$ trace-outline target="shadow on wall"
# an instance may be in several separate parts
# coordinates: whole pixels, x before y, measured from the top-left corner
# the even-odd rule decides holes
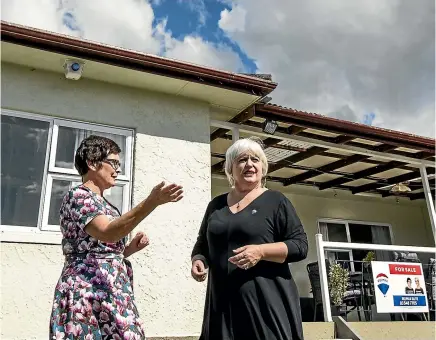
[[[67,81],[62,74],[38,70],[7,63],[2,63],[2,80],[1,84],[2,98],[2,107],[20,111],[31,112],[88,122],[110,125],[135,129],[137,133],[152,136],[183,140],[190,142],[205,143],[209,144],[209,107],[208,103],[186,98],[124,86],[83,78],[78,81]]]

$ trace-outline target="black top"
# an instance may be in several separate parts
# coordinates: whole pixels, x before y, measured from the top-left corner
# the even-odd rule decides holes
[[[287,263],[300,261],[306,258],[308,249],[307,236],[291,202],[280,192],[267,190],[254,200],[243,211],[233,214],[227,204],[227,194],[216,197],[208,205],[192,255],[204,255],[209,266],[208,281],[201,340],[278,340],[303,339],[303,334],[298,291]],[[270,243],[283,242],[288,246],[288,255],[285,263],[276,263],[262,260],[255,266],[246,270],[240,269],[227,260],[234,255],[233,250],[245,245]]]
[[[418,288],[415,288],[415,289],[414,293],[417,294],[424,294],[424,291],[422,287]]]
[[[412,288],[410,288],[406,286],[405,291],[406,294],[414,294],[414,289]]]

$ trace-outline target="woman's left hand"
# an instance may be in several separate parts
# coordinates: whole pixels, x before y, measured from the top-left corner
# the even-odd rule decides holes
[[[238,255],[236,255],[229,258],[229,262],[237,266],[242,269],[248,269],[256,265],[263,258],[263,254],[261,245],[247,245],[232,251]]]
[[[149,245],[149,238],[142,232],[138,232],[128,245],[126,247],[124,252],[124,256],[127,257],[143,249],[147,246]]]

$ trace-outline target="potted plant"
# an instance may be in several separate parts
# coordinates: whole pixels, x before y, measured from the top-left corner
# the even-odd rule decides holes
[[[363,266],[369,271],[367,272],[371,272],[371,266],[370,268],[371,261],[375,261],[376,260],[375,253],[373,251],[369,251],[363,259]]]
[[[366,255],[364,259],[363,258],[363,262],[368,263],[372,262],[370,261],[375,261],[375,253],[373,251],[369,251]]]
[[[336,316],[340,314],[340,308],[343,302],[347,289],[349,282],[349,274],[347,270],[343,268],[340,264],[335,263],[330,266],[329,277],[330,294],[333,305],[332,308],[332,315]]]

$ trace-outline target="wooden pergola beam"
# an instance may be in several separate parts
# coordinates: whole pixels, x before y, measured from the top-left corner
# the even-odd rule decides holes
[[[291,125],[292,126],[287,127],[287,128],[279,126],[276,129],[277,132],[283,133],[291,135],[295,135],[299,134],[307,128],[303,127]],[[248,120],[243,124],[250,126],[258,128],[262,128],[262,123],[256,121]],[[280,139],[276,139],[277,143],[281,141]],[[271,138],[275,138],[273,136],[272,134]]]
[[[412,180],[420,177],[420,171],[413,171],[408,173],[388,178],[386,181],[387,184],[374,183],[370,183],[360,186],[359,186],[352,190],[353,194],[369,191],[381,188],[385,186],[390,185],[396,184]],[[435,182],[435,179],[431,180],[429,180],[430,184],[434,186]],[[411,183],[414,184],[418,184],[422,182],[417,182],[415,183]]]
[[[270,163],[270,168],[276,164],[279,163],[285,167],[287,168],[299,170],[303,171],[308,172],[315,170],[317,170],[310,167],[301,165],[293,164],[282,164],[282,161],[280,161],[276,163]],[[342,176],[352,177],[354,175],[351,173],[347,173],[328,169],[324,169],[325,173],[333,175]],[[364,179],[373,180],[379,180],[378,184],[380,185],[378,186],[385,186],[389,184],[383,179],[379,179],[372,177],[368,177]],[[224,154],[212,152],[211,155],[212,157],[224,159],[225,155]],[[222,170],[223,162],[221,162],[216,168],[212,168],[214,169],[214,171]],[[285,185],[287,180],[286,178],[282,178],[283,182],[284,186]],[[350,186],[350,190],[352,189]]]
[[[272,147],[282,149],[286,149],[290,150],[293,148],[287,146],[275,144],[281,141],[274,138],[268,138],[264,140],[265,147]],[[318,155],[333,158],[344,159],[350,157],[346,155],[341,154],[337,154],[328,150],[323,152]],[[384,164],[384,162],[373,160],[369,158],[360,161],[364,163],[373,165]],[[416,168],[405,165],[397,168],[408,171],[414,171]],[[233,139],[230,135],[225,135],[219,138],[229,140]],[[395,148],[395,146],[388,145],[385,144],[383,145],[386,149],[391,148]],[[378,147],[376,147],[372,150],[379,151],[383,151],[383,149],[377,150]],[[270,144],[265,144],[265,140],[269,140]],[[298,149],[294,151],[299,151]]]
[[[241,112],[237,115],[229,120],[229,122],[237,124],[240,124],[245,122],[254,117],[255,113],[255,108],[256,107],[252,106],[248,108],[248,109]],[[210,140],[211,142],[224,135],[229,131],[228,129],[218,128],[216,130],[211,133]]]
[[[396,161],[390,161],[390,162],[383,164],[357,172],[352,175],[354,180],[363,178],[389,170],[393,169],[404,164],[404,163]],[[329,181],[325,182],[320,185],[320,190],[324,190],[332,187],[338,185],[350,182],[350,179],[342,177]]]
[[[414,179],[420,177],[420,172],[418,171],[415,171],[408,173],[388,178],[387,181],[387,185],[395,184]],[[359,186],[352,190],[352,193],[355,194],[362,192],[364,192],[374,190],[384,186],[386,186],[386,184],[379,185],[381,184],[379,183],[370,183],[363,185]]]
[[[311,157],[327,150],[326,148],[318,147],[314,146],[316,147],[312,147],[306,151],[298,153],[299,154],[292,155],[270,166],[269,171],[272,172],[276,171],[284,167],[286,163],[296,163]]]
[[[295,184],[308,187],[314,187],[319,188],[319,186],[323,183],[321,182],[306,182],[302,181],[304,182],[299,182]],[[281,177],[275,176],[266,176],[267,182],[270,181],[277,182],[283,184],[283,181],[287,179]],[[337,185],[339,186],[332,187],[332,189],[341,190],[343,190],[351,192],[352,187],[344,185]],[[224,174],[221,172],[212,172],[212,174],[218,175],[222,176]]]
[[[336,133],[340,135],[346,134],[354,136],[356,138],[366,139],[385,144],[391,144],[397,147],[406,147],[434,154],[435,153],[435,149],[434,145],[430,146],[424,146],[422,142],[416,141],[416,138],[410,138],[410,135],[405,136],[404,141],[397,137],[393,137],[391,133],[387,133],[385,129],[383,133],[374,133],[374,131],[366,131],[371,128],[362,125],[358,126],[360,131],[349,127],[352,123],[344,121],[331,119],[323,116],[276,106],[258,104],[256,108],[256,116],[266,118],[285,123],[323,131]]]
[[[284,167],[284,165],[282,164],[289,163],[295,163],[311,157],[322,153],[328,151],[328,149],[320,147],[312,147],[305,152],[301,152],[297,154],[284,159],[279,162],[270,170],[271,172],[276,171]],[[353,137],[347,136],[338,136],[337,138],[342,137],[339,139],[337,144],[343,144],[353,139]],[[299,133],[303,135],[303,132]]]
[[[415,154],[407,152],[392,149],[403,146],[402,143],[389,142],[380,140],[376,138],[378,142],[382,142],[382,145],[389,145],[389,150],[392,154],[396,154],[417,159],[431,159],[434,155],[434,151],[428,148],[424,148],[420,147],[421,151]],[[259,107],[256,113],[256,117],[261,117],[266,119],[270,119],[288,124],[292,124],[294,126],[308,129],[309,128],[324,130],[326,130],[316,126],[312,126],[312,123],[304,123],[296,120],[289,116],[289,117],[280,116],[278,117],[272,113],[263,111],[261,107]],[[341,138],[342,134],[337,137],[330,137],[306,132],[302,131],[299,135],[309,138],[313,138],[318,139],[323,141],[335,143],[335,139]],[[360,143],[352,141],[349,142],[350,145],[370,150],[374,150],[373,146]],[[353,134],[347,134],[351,139],[362,138],[366,138]],[[341,133],[333,128],[329,132]]]
[[[347,158],[338,160],[315,169],[310,170],[306,172],[292,177],[287,179],[284,183],[285,186],[294,184],[298,182],[303,181],[322,174],[331,172],[332,171],[360,161],[368,158],[368,156],[360,155],[354,155]]]
[[[423,192],[418,192],[420,193],[416,193],[408,195],[408,196],[410,199],[411,200],[421,199],[425,199],[425,193]],[[432,189],[431,192],[434,201],[435,197],[435,189]]]
[[[286,180],[284,185],[291,185],[298,182],[306,180],[324,173],[331,173],[331,171],[365,160],[371,157],[362,155],[361,155],[356,154],[348,157],[325,165],[320,167],[292,177]],[[381,150],[388,150],[391,148],[395,148],[395,146],[387,145],[381,145],[374,148]],[[347,141],[347,138],[339,138],[338,136],[338,142],[343,141]],[[354,179],[354,174],[350,174],[345,176]]]
[[[225,160],[224,160],[222,161],[221,161],[211,166],[211,171],[212,173],[223,172],[223,168],[225,163]]]

